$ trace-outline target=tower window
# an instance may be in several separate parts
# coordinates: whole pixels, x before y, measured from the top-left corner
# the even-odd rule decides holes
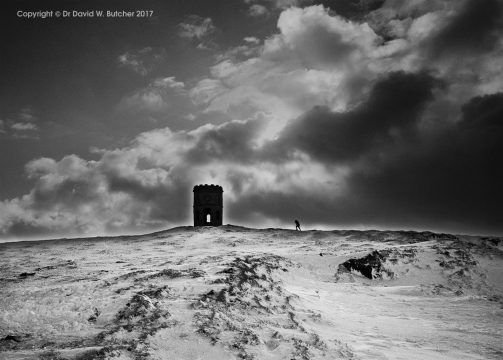
[[[211,223],[211,216],[212,215],[208,214],[206,216],[206,221],[207,223]]]

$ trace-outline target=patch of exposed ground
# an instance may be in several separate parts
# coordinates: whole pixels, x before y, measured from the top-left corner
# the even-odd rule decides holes
[[[218,272],[224,276],[213,283],[223,285],[204,294],[192,306],[197,311],[194,317],[198,333],[207,337],[214,343],[222,343],[228,348],[236,352],[238,358],[247,360],[263,358],[265,353],[281,348],[281,353],[289,354],[288,359],[304,359],[321,358],[333,359],[336,354],[344,358],[351,358],[352,354],[347,347],[328,344],[317,334],[306,330],[296,316],[296,310],[290,301],[297,295],[285,292],[276,272],[285,272],[293,265],[290,261],[280,256],[267,254],[235,258],[224,270]]]

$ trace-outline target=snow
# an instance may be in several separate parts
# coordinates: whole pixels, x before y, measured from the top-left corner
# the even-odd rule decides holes
[[[252,229],[228,225],[216,228],[183,227],[143,236],[52,240],[0,244],[0,359],[363,359],[498,359],[503,357],[503,239],[441,234],[388,231],[296,231],[280,229]]]

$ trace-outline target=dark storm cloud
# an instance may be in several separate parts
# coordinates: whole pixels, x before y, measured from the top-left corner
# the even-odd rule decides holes
[[[374,157],[354,168],[347,181],[349,186],[346,192],[333,201],[326,200],[331,194],[314,195],[308,192],[289,190],[259,192],[252,194],[244,194],[240,202],[229,205],[230,210],[237,219],[244,219],[248,214],[261,211],[266,217],[287,221],[299,216],[307,223],[369,224],[383,224],[396,227],[423,227],[454,228],[460,231],[501,233],[503,229],[503,211],[501,205],[503,201],[503,172],[500,167],[503,162],[503,93],[473,98],[463,106],[461,119],[453,125],[425,138],[417,138],[405,145],[394,148],[383,157]],[[330,157],[325,157],[328,149],[321,138],[319,147],[307,147],[313,154],[323,154],[321,159],[332,161]]]
[[[503,6],[501,0],[467,0],[460,12],[456,14],[452,20],[445,26],[433,40],[431,44],[431,51],[434,56],[463,52],[473,54],[492,50],[500,38],[503,27]]]
[[[503,232],[503,211],[501,205],[503,201],[503,173],[501,169],[503,162],[503,93],[474,98],[463,107],[463,114],[460,121],[422,144],[418,144],[381,162],[374,163],[352,175],[349,181],[351,185],[350,192],[363,198],[365,208],[374,210],[374,215],[385,220],[432,223],[455,226],[459,229],[484,229],[496,232]]]
[[[295,120],[282,131],[279,138],[270,150],[274,153],[285,153],[295,149],[303,151],[315,159],[325,162],[338,162],[354,160],[371,151],[390,145],[399,138],[410,136],[425,106],[433,96],[432,92],[434,88],[440,85],[439,81],[427,73],[412,74],[397,72],[376,83],[365,102],[352,111],[341,113],[332,112],[324,107],[317,107]]]

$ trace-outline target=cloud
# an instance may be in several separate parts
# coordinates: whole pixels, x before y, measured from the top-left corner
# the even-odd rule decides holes
[[[234,196],[226,176],[232,177],[235,172],[246,167],[241,166],[243,155],[253,156],[254,146],[253,142],[254,134],[264,121],[260,118],[243,121],[234,121],[218,126],[209,124],[192,131],[173,132],[167,128],[142,133],[126,147],[109,150],[92,150],[100,158],[95,161],[81,158],[75,155],[68,155],[59,160],[44,158],[35,159],[26,165],[27,176],[36,184],[29,193],[21,197],[0,202],[0,232],[5,236],[26,236],[54,233],[67,235],[113,233],[122,233],[130,231],[146,231],[186,221],[190,213],[190,199],[192,186],[197,183],[220,182],[228,188],[228,199]]]
[[[341,162],[354,160],[369,153],[378,153],[385,148],[408,138],[411,132],[416,125],[427,103],[432,100],[434,88],[438,85],[438,81],[427,73],[409,74],[400,72],[391,74],[375,84],[366,101],[351,111],[345,112],[331,112],[327,107],[316,107],[297,119],[291,122],[283,129],[274,145],[288,152],[296,149],[304,152],[314,159],[324,162]]]
[[[503,29],[503,5],[501,1],[497,0],[478,1],[474,0],[466,0],[459,11],[453,15],[451,20],[436,35],[431,44],[431,51],[433,56],[446,55],[444,54],[458,55],[461,53],[467,53],[471,55],[475,53],[482,53],[492,50],[501,38],[501,32]]]
[[[336,16],[332,16],[321,6],[301,9],[290,8],[282,12],[278,21],[279,34],[274,35],[265,41],[263,46],[255,47],[255,52],[247,53],[241,50],[249,48],[249,42],[225,52],[220,58],[220,62],[211,68],[212,78],[222,83],[227,90],[213,97],[208,104],[208,110],[227,112],[233,117],[242,119],[252,116],[256,112],[265,112],[271,114],[276,120],[270,129],[272,135],[290,119],[298,116],[312,107],[318,105],[328,106],[332,109],[344,109],[350,101],[359,101],[357,94],[361,94],[375,78],[378,72],[389,70],[401,70],[399,66],[387,59],[400,49],[399,44],[389,44],[385,47],[379,47],[379,37],[365,24],[356,24]],[[375,63],[375,70],[369,67],[368,63]],[[231,56],[235,50],[240,56]]]
[[[382,6],[389,1],[381,0],[315,0],[311,3],[316,4],[320,4],[330,9],[334,13],[345,18],[355,21],[361,21],[365,19],[368,14],[378,9]],[[396,6],[403,6],[402,3],[409,4],[415,1],[408,1],[406,2],[401,2]]]
[[[228,90],[211,99],[207,109],[228,112],[233,117],[243,119],[252,116],[254,112],[261,111],[271,114],[277,119],[272,128],[281,129],[290,118],[296,118],[314,106],[327,106],[332,110],[343,110],[357,105],[369,90],[372,83],[381,76],[396,71],[414,72],[430,71],[449,84],[449,91],[442,100],[445,106],[459,109],[459,105],[472,97],[499,90],[501,82],[497,74],[497,63],[503,60],[502,44],[495,44],[495,50],[482,54],[468,53],[456,58],[439,58],[430,50],[450,23],[456,20],[464,10],[465,2],[417,1],[405,4],[388,1],[367,15],[368,22],[355,22],[334,14],[322,6],[314,6],[303,8],[289,8],[281,12],[278,19],[278,33],[266,39],[256,55],[252,53],[241,57],[223,56],[220,61],[210,69],[213,78],[220,81]]]
[[[244,0],[245,5],[246,4],[257,4],[259,3],[267,6],[268,7],[272,9],[283,10],[291,7],[298,6],[311,3],[311,0]]]
[[[250,6],[248,12],[249,15],[253,17],[258,17],[268,15],[269,13],[268,9],[264,6],[259,4],[253,4],[251,5]]]
[[[37,120],[37,118],[34,114],[34,112],[32,108],[30,107],[24,107],[26,108],[22,108],[17,116],[20,121],[27,122],[33,122]]]
[[[165,60],[166,56],[164,49],[148,47],[146,47],[137,51],[131,52],[126,52],[118,56],[117,60],[120,66],[127,68],[143,76],[145,76],[152,72],[157,66]]]
[[[282,40],[287,47],[298,55],[308,67],[317,66],[340,66],[345,65],[359,58],[372,50],[378,40],[378,36],[374,32],[366,23],[360,24],[354,23],[337,16],[330,16],[322,6],[315,6],[307,8],[291,8],[282,12],[278,20],[278,26],[282,35]]]
[[[203,164],[208,163],[215,159],[226,162],[247,163],[253,160],[257,155],[257,149],[260,147],[257,141],[267,119],[265,116],[259,116],[243,121],[235,120],[217,126],[207,125],[196,130],[191,134],[196,135],[197,139],[194,145],[185,155],[188,163],[193,164]]]
[[[503,200],[503,193],[500,188],[503,177],[498,165],[503,161],[503,128],[500,120],[503,115],[503,92],[474,98],[464,105],[461,117],[457,122],[431,133],[419,127],[409,127],[414,135],[399,143],[392,137],[380,138],[377,151],[354,151],[349,143],[351,154],[359,154],[359,160],[345,166],[333,166],[333,160],[342,160],[328,152],[321,156],[310,148],[308,153],[318,155],[307,162],[297,155],[299,161],[287,160],[279,162],[280,166],[297,164],[298,172],[288,171],[288,178],[302,178],[298,183],[292,184],[280,176],[282,169],[276,173],[276,185],[267,184],[252,172],[243,172],[234,176],[235,188],[245,187],[237,201],[230,203],[226,208],[240,221],[270,221],[278,223],[289,223],[296,217],[309,224],[328,224],[335,223],[347,227],[358,226],[373,227],[431,229],[438,231],[478,232],[497,234],[502,232],[500,204]],[[328,136],[319,140],[322,145],[315,149],[329,150],[332,145],[335,153],[339,150],[335,144],[324,144]],[[305,149],[295,138],[289,144]],[[317,168],[315,164],[326,164],[324,168]],[[415,115],[415,122],[420,121],[420,117]],[[314,178],[307,179],[308,174]]]
[[[11,129],[13,130],[20,131],[34,131],[38,130],[38,126],[36,124],[30,123],[15,123],[11,125]]]
[[[132,94],[125,97],[120,101],[117,107],[120,112],[147,113],[164,113],[169,110],[177,99],[186,97],[185,83],[176,81],[174,77],[165,77],[163,78],[157,78],[150,82],[148,86],[137,91]]]
[[[257,56],[260,52],[262,48],[258,43],[259,43],[258,39],[250,42],[250,38],[245,38],[245,44],[232,47],[228,48],[226,51],[215,56],[216,60],[222,62],[226,60],[239,61],[247,59],[253,56]]]
[[[109,233],[121,233],[137,229],[150,229],[166,223],[165,219],[176,221],[186,216],[186,211],[178,206],[188,195],[189,186],[182,174],[170,168],[184,165],[176,162],[176,151],[183,147],[184,137],[165,129],[141,134],[129,147],[113,150],[94,151],[102,156],[99,161],[87,161],[75,155],[68,155],[58,161],[48,158],[35,159],[26,165],[27,176],[36,183],[31,192],[23,197],[1,202],[0,232],[6,235],[26,236],[35,234],[56,233],[67,235]]]
[[[213,24],[212,18],[204,18],[197,15],[189,15],[185,20],[185,22],[180,23],[178,26],[178,35],[183,38],[186,38],[190,40],[201,40],[211,34],[215,32],[216,28]]]
[[[246,43],[255,44],[253,45],[257,45],[261,42],[260,41],[258,38],[250,36],[251,37],[246,37],[243,39]]]
[[[254,17],[268,17],[274,15],[283,10],[293,7],[300,7],[314,3],[313,0],[244,0],[245,4],[249,5],[248,11],[248,15]]]
[[[0,120],[0,134],[4,137],[9,137],[15,139],[39,139],[39,127],[37,124],[38,118],[35,114],[34,109],[30,106],[22,108],[11,118],[7,118],[6,120]]]
[[[204,105],[210,103],[213,99],[226,91],[225,87],[220,80],[214,79],[210,79],[206,78],[199,81],[189,92],[190,97],[195,105]]]
[[[354,172],[348,180],[351,193],[356,194],[362,199],[361,207],[367,209],[376,222],[386,222],[427,224],[433,221],[438,227],[459,229],[457,231],[483,231],[497,233],[503,230],[500,223],[501,213],[500,206],[503,196],[500,185],[503,180],[503,174],[499,169],[499,165],[503,160],[503,129],[501,121],[503,114],[503,92],[474,98],[464,105],[461,119],[456,123],[435,134],[401,150],[392,156],[386,157],[372,163]]]

